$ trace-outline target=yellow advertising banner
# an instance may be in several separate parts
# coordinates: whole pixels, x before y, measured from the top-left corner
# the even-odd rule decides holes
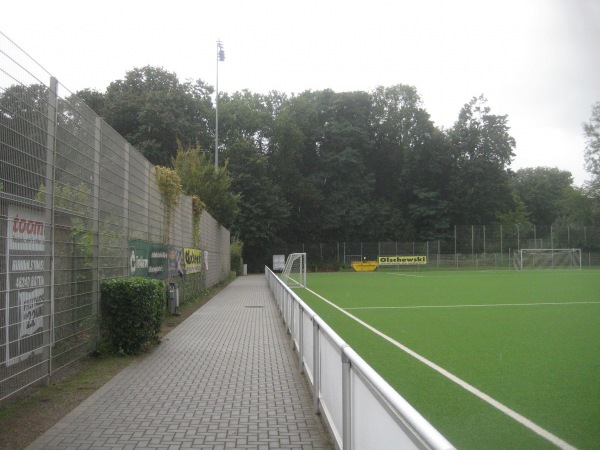
[[[193,248],[183,248],[183,268],[187,274],[199,272],[202,270],[202,250],[197,249]]]
[[[381,265],[425,265],[427,262],[427,256],[378,256],[378,264]]]

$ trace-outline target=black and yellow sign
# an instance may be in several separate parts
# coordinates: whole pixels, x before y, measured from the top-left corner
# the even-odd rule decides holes
[[[203,260],[202,255],[202,250],[197,249],[193,248],[183,248],[183,267],[186,274],[200,272],[202,269],[202,264]]]
[[[427,256],[378,256],[378,264],[381,265],[425,265],[427,262]]]

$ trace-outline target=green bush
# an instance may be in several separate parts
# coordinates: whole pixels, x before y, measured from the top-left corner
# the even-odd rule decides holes
[[[142,353],[149,344],[156,341],[160,332],[166,304],[164,287],[162,281],[152,279],[131,277],[103,281],[101,285],[101,328],[106,347],[113,352],[120,352],[131,355]]]
[[[237,239],[234,239],[232,243],[231,241],[230,252],[231,270],[237,272],[235,273],[239,276],[243,274],[243,262],[242,257],[243,247],[243,243]]]

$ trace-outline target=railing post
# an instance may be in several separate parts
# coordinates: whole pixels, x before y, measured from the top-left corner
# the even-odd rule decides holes
[[[296,307],[294,304],[294,297],[292,297],[288,292],[288,295],[290,299],[290,324],[289,328],[290,332],[290,336],[292,336],[292,350],[294,350],[294,309],[295,311]]]
[[[299,324],[299,333],[298,352],[299,356],[300,374],[304,374],[303,351],[304,348],[303,339],[304,330],[303,323],[304,312],[301,306],[299,304],[299,318],[298,316]]]
[[[351,363],[349,358],[345,352],[345,347],[341,348],[342,370],[342,424],[343,428],[342,433],[342,444],[344,450],[352,450],[352,402],[351,379]]]
[[[282,298],[282,319],[285,326],[287,327],[286,318],[287,320],[287,294],[288,296],[287,290],[284,289],[283,295]]]
[[[315,414],[320,414],[319,394],[320,390],[320,357],[319,330],[319,326],[317,322],[314,317],[312,318],[313,324],[313,392],[313,410]]]

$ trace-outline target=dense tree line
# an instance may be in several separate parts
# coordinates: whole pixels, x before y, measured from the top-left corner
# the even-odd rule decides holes
[[[544,167],[510,171],[516,143],[510,133],[508,116],[494,114],[483,96],[471,98],[457,114],[457,120],[450,129],[440,129],[432,121],[414,87],[405,85],[379,87],[371,92],[308,91],[291,96],[278,92],[258,94],[247,91],[219,95],[219,159],[228,163],[213,180],[202,182],[189,177],[209,177],[207,170],[214,155],[214,126],[213,89],[201,81],[181,83],[175,75],[159,68],[147,67],[128,72],[124,80],[114,81],[104,93],[87,90],[76,93],[153,163],[177,167],[186,186],[202,185],[204,190],[186,193],[218,198],[218,189],[209,189],[214,185],[224,186],[230,193],[214,201],[203,197],[208,209],[244,243],[244,258],[252,268],[261,267],[271,257],[271,250],[282,243],[391,240],[432,240],[446,237],[454,224],[531,223],[548,225],[563,219],[583,225],[599,224],[598,192],[575,187],[570,172]],[[592,118],[589,134],[588,166],[597,179],[597,151],[593,139],[594,122]],[[191,162],[205,169],[192,171]]]

